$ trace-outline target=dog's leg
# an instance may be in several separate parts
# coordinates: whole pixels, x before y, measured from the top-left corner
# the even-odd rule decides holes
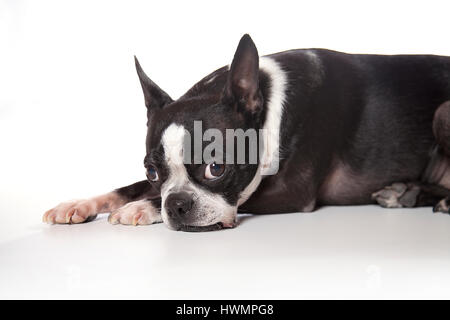
[[[447,101],[438,107],[434,115],[433,124],[433,132],[436,139],[437,143],[442,149],[444,154],[448,157],[450,157],[450,101]]]
[[[372,194],[372,198],[383,207],[388,208],[405,208],[429,206],[434,206],[433,211],[438,212],[450,213],[449,209],[450,205],[450,190],[438,185],[431,185],[419,183],[395,183],[382,189]]]
[[[62,203],[45,213],[43,217],[43,221],[52,224],[56,223],[61,224],[79,223],[88,222],[94,220],[98,213],[103,213],[112,212],[131,202],[135,202],[139,200],[148,199],[159,199],[159,194],[147,180],[136,183],[90,199],[75,200]],[[153,211],[157,212],[159,210],[156,206]],[[158,200],[151,200],[156,203]]]
[[[144,199],[142,200],[134,201],[127,204],[111,212],[107,220],[112,224],[137,225],[147,225],[162,222],[161,214],[160,210],[161,206],[161,200],[159,199],[154,200],[148,199]]]
[[[372,194],[372,198],[378,202],[382,207],[395,208],[425,206],[434,206],[434,211],[450,213],[450,100],[438,107],[435,113],[433,121],[433,132],[436,139],[436,145],[431,154],[429,163],[423,174],[421,182],[411,183],[395,183],[379,191]]]

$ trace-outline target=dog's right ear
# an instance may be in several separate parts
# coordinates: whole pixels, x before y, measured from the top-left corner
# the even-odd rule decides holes
[[[173,102],[169,95],[156,85],[145,73],[140,65],[138,59],[134,55],[137,73],[142,87],[145,100],[145,104],[149,112],[153,109],[157,109],[162,108],[169,103]]]

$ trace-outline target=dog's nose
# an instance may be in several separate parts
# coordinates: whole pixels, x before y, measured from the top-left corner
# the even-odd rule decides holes
[[[167,209],[169,214],[174,217],[179,216],[183,216],[191,210],[193,203],[193,199],[192,194],[185,192],[176,193],[170,194],[167,198],[165,202],[165,206]]]

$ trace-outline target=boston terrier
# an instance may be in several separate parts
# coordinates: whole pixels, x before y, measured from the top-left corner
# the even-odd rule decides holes
[[[450,57],[430,55],[383,55],[349,54],[322,49],[291,50],[260,57],[250,35],[244,35],[240,40],[231,65],[220,68],[202,79],[178,100],[174,100],[145,74],[136,58],[135,62],[147,109],[147,128],[145,166],[147,179],[90,199],[65,202],[46,212],[43,218],[46,223],[67,224],[92,221],[100,213],[110,212],[108,220],[111,224],[144,225],[163,222],[171,229],[186,231],[206,231],[235,227],[238,212],[265,214],[296,212],[311,212],[324,205],[352,205],[377,204],[387,208],[404,208],[431,206],[435,212],[450,213]],[[244,161],[235,163],[237,147],[228,148],[229,141],[236,140],[238,135],[228,135],[228,130],[244,132]],[[217,138],[221,134],[228,147],[223,152],[214,149],[208,160],[203,157],[213,136]],[[250,138],[256,136],[257,150],[250,150]],[[261,135],[246,135],[252,131],[264,131]]]

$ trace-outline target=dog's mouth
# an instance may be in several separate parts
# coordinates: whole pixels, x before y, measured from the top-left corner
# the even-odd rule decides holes
[[[198,226],[184,225],[180,225],[177,229],[177,231],[192,232],[202,232],[215,231],[228,228],[232,228],[235,226],[233,225],[224,225],[224,223],[220,222],[218,223],[206,226]]]

